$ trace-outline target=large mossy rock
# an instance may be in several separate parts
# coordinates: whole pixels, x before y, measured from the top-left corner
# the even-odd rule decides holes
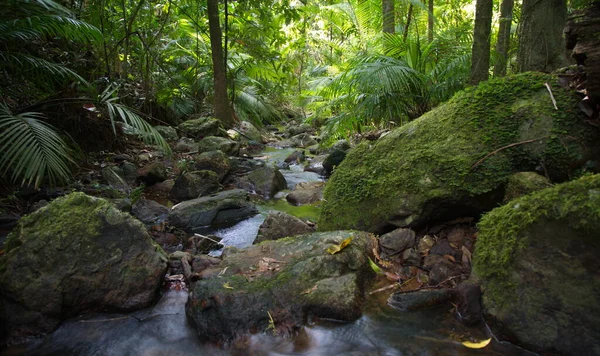
[[[198,147],[199,152],[205,152],[219,150],[223,152],[229,156],[237,156],[240,148],[240,146],[238,142],[231,140],[227,138],[215,136],[209,136],[198,142],[199,148]]]
[[[219,127],[220,123],[217,119],[206,117],[201,118],[188,120],[182,123],[178,127],[178,129],[183,132],[186,136],[197,139],[201,139],[205,137],[218,135],[219,131]]]
[[[308,320],[315,318],[326,318],[349,321],[357,319],[361,314],[365,288],[373,273],[369,265],[366,251],[372,251],[370,234],[360,232],[338,231],[326,233],[317,233],[264,242],[237,253],[227,255],[219,265],[203,272],[203,275],[212,277],[198,281],[192,288],[186,308],[188,319],[196,328],[200,339],[227,343],[249,332],[267,332],[271,324],[274,332],[281,335],[291,335]],[[338,253],[332,255],[326,251],[333,244],[339,245],[342,241],[351,237],[351,243]]]
[[[222,181],[229,171],[231,167],[230,159],[226,154],[219,150],[210,151],[204,152],[200,154],[194,158],[194,165],[197,170],[210,170],[214,172],[218,175],[220,181]]]
[[[63,320],[81,313],[100,311],[125,311],[148,306],[155,300],[167,267],[165,254],[158,245],[153,242],[142,223],[131,216],[118,210],[106,200],[88,196],[82,193],[72,193],[21,219],[19,223],[6,242],[4,255],[0,257],[0,318],[4,327],[8,327],[9,337],[13,338],[51,331]]]
[[[479,224],[480,229],[473,259],[474,273],[482,282],[484,309],[492,326],[505,338],[541,353],[580,354],[600,354],[600,258],[600,175],[594,175],[546,189],[514,200],[484,216]]]
[[[186,172],[177,178],[170,192],[170,196],[179,201],[189,200],[212,194],[218,192],[220,188],[220,178],[213,170],[201,170],[200,171]]]
[[[532,171],[541,166],[554,181],[565,180],[571,171],[582,166],[588,158],[599,158],[599,130],[585,123],[577,106],[578,99],[576,95],[557,86],[555,77],[540,73],[525,73],[485,82],[457,94],[449,101],[416,120],[396,129],[376,142],[363,142],[351,151],[335,171],[324,192],[324,202],[319,227],[322,231],[352,228],[369,231],[389,231],[395,227],[418,226],[428,221],[475,215],[492,209],[502,200],[504,186],[509,176],[517,171]],[[551,98],[544,83],[550,83],[559,110],[554,109]]]
[[[178,204],[173,207],[169,213],[168,219],[171,225],[189,231],[194,231],[195,229],[211,225],[225,225],[234,223],[254,215],[258,212],[254,204],[248,201],[248,193],[244,190],[238,189],[234,189],[199,198],[186,201]]]

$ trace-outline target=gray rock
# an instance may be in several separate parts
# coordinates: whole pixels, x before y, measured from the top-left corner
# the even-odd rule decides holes
[[[175,144],[173,150],[176,152],[197,152],[199,148],[199,145],[193,139],[185,137],[181,137]]]
[[[285,158],[284,162],[290,164],[298,164],[305,161],[306,157],[304,151],[295,151],[287,157]]]
[[[304,171],[313,172],[318,174],[322,176],[325,175],[325,169],[323,165],[324,161],[327,156],[325,155],[320,155],[322,156],[317,156],[310,160],[309,164],[304,168]]]
[[[403,251],[402,256],[402,261],[403,259],[405,265],[416,266],[420,266],[421,262],[421,256],[417,250],[413,248],[410,248]]]
[[[167,178],[167,174],[165,165],[161,162],[156,162],[148,165],[138,170],[138,180],[144,183],[148,186],[154,185],[154,184],[165,181]]]
[[[304,148],[317,144],[317,141],[310,135],[306,133],[302,133],[297,135],[290,138],[290,140],[293,146],[296,147]]]
[[[175,128],[170,126],[156,126],[154,127],[163,138],[167,141],[176,141],[180,138],[179,137]]]
[[[332,145],[331,150],[334,151],[332,150],[348,151],[351,147],[350,143],[347,140],[343,139],[338,141]]]
[[[267,241],[235,253],[227,254],[218,266],[204,270],[202,274],[206,279],[199,280],[192,287],[186,309],[187,318],[196,329],[200,340],[229,343],[251,332],[267,332],[272,317],[278,335],[290,335],[302,327],[308,318],[326,318],[345,321],[356,320],[361,314],[361,308],[364,303],[364,293],[373,273],[369,265],[366,251],[370,250],[368,233],[340,231],[327,233],[316,233],[273,241]],[[332,255],[325,250],[333,244],[338,244],[352,236],[352,242],[340,252]]]
[[[251,123],[247,121],[241,121],[238,128],[239,132],[241,133],[240,138],[242,142],[254,141],[262,144],[262,136],[260,131]]]
[[[341,150],[336,149],[331,151],[331,153],[327,155],[323,162],[323,166],[325,173],[325,175],[330,176],[333,172],[336,166],[337,167],[344,160],[346,156],[346,152]]]
[[[173,187],[170,192],[171,197],[178,201],[183,201],[198,198],[202,196],[206,196],[218,192],[220,188],[219,177],[215,172],[208,170],[203,170],[201,171],[196,171],[184,173],[176,179]]]
[[[198,273],[202,272],[203,271],[208,268],[218,265],[221,261],[219,258],[214,257],[206,255],[197,255],[199,256],[194,256],[192,263],[192,268],[193,272]]]
[[[273,198],[276,193],[287,188],[287,182],[279,170],[275,168],[267,167],[263,167],[252,171],[246,176],[239,179],[237,185],[238,187],[260,195],[268,199]]]
[[[134,204],[131,209],[131,214],[146,225],[153,225],[158,223],[166,219],[169,209],[165,206],[158,203],[156,201],[144,199],[142,198]]]
[[[325,182],[301,182],[295,186],[294,190],[287,195],[286,199],[290,204],[298,206],[308,204],[314,203],[322,200],[323,190],[325,186]]]
[[[276,240],[284,237],[300,235],[313,232],[315,230],[303,221],[293,216],[280,212],[275,212],[269,214],[259,228],[258,236],[254,242],[256,244],[268,240]]]
[[[452,296],[451,290],[445,289],[424,289],[422,290],[407,292],[395,293],[390,296],[388,300],[388,305],[396,309],[403,311],[414,311],[426,309],[437,306],[449,300]]]
[[[230,224],[254,215],[258,212],[254,205],[248,201],[248,192],[239,189],[217,193],[209,196],[186,201],[178,204],[173,207],[169,213],[168,219],[171,225],[188,231],[192,231],[197,228],[212,225]]]
[[[214,136],[208,136],[198,142],[198,152],[205,152],[219,150],[223,152],[229,156],[237,156],[240,148],[240,146],[238,142],[231,140],[227,138]]]
[[[474,325],[482,320],[481,290],[479,283],[465,281],[456,288],[454,299],[455,298],[457,306],[457,314],[460,320],[466,325]]]
[[[379,239],[379,243],[381,250],[382,255],[388,258],[392,256],[400,253],[407,249],[415,246],[416,240],[416,235],[414,231],[410,229],[406,228],[400,228],[393,231],[380,236]]]
[[[25,335],[29,336],[54,330],[61,321],[81,313],[101,311],[125,311],[149,306],[156,299],[166,268],[166,257],[162,251],[152,240],[143,224],[129,215],[118,210],[106,200],[88,196],[82,193],[74,193],[55,200],[46,207],[21,219],[18,227],[9,237],[5,245],[5,254],[0,257],[0,300],[11,308],[0,310],[0,315],[10,339]]]
[[[449,278],[454,277],[461,275],[461,266],[452,262],[446,258],[440,255],[432,255],[425,256],[423,263],[423,267],[429,270],[429,285],[436,285],[440,284],[449,280]]]
[[[178,130],[182,132],[185,136],[196,139],[202,139],[209,136],[216,136],[219,132],[219,127],[220,123],[217,119],[206,117],[196,119],[188,120],[178,125]]]
[[[194,164],[196,170],[210,170],[214,172],[218,175],[220,182],[227,175],[230,170],[231,166],[230,159],[226,154],[219,150],[213,151],[201,152],[198,156],[194,157]]]

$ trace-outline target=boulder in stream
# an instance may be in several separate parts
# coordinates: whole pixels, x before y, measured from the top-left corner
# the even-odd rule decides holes
[[[567,179],[571,173],[585,165],[587,160],[597,160],[600,155],[600,133],[587,123],[577,106],[579,99],[576,93],[559,87],[555,76],[530,72],[487,81],[458,93],[450,100],[417,119],[394,130],[376,141],[365,141],[349,151],[348,155],[338,166],[326,186],[319,224],[319,230],[355,229],[376,232],[389,231],[395,227],[418,227],[433,221],[445,221],[467,216],[477,216],[494,208],[502,201],[507,180],[514,172],[544,170],[553,182]],[[555,110],[545,83],[550,85],[559,110]]]
[[[173,207],[169,213],[168,219],[171,225],[188,231],[192,231],[198,228],[213,225],[219,225],[232,224],[239,221],[254,215],[258,212],[254,204],[248,201],[248,193],[244,190],[238,189],[234,189],[186,201],[178,204]]]
[[[290,204],[298,206],[302,205],[315,203],[321,201],[325,182],[314,181],[316,182],[303,182],[296,184],[294,190],[286,196],[286,199]]]
[[[199,171],[187,172],[177,178],[170,192],[171,197],[178,201],[183,201],[193,199],[215,193],[220,190],[219,177],[213,170],[203,170]]]
[[[253,244],[257,244],[263,241],[270,240],[276,240],[285,237],[294,236],[313,232],[314,229],[303,221],[293,216],[280,212],[271,212],[266,218],[259,228],[258,235]]]
[[[165,254],[159,246],[152,240],[143,224],[128,214],[118,210],[106,200],[88,196],[82,193],[73,193],[53,201],[47,206],[21,219],[19,224],[6,241],[4,255],[0,256],[0,313],[1,325],[12,340],[54,330],[61,321],[81,313],[100,311],[127,311],[148,306],[155,300],[167,267]]]
[[[484,313],[488,322],[499,337],[544,354],[600,354],[600,258],[600,175],[593,175],[545,189],[514,200],[484,215],[479,224],[479,232],[473,257],[473,272],[482,284]]]
[[[260,195],[268,199],[273,198],[277,192],[287,188],[287,183],[279,169],[270,167],[263,167],[252,171],[247,176],[241,177],[238,181],[237,186]]]
[[[214,271],[211,277],[197,281],[192,287],[186,309],[187,318],[195,328],[201,340],[228,343],[251,332],[273,332],[279,335],[292,335],[311,318],[328,318],[343,321],[355,320],[360,316],[366,287],[372,279],[373,272],[369,265],[367,252],[372,250],[371,235],[361,232],[338,231],[326,233],[315,233],[271,241],[250,247],[241,252],[228,254],[218,266],[210,268]],[[347,238],[351,238],[350,244],[337,253],[331,254],[326,251],[333,245],[338,245]],[[211,276],[205,269],[203,276]]]

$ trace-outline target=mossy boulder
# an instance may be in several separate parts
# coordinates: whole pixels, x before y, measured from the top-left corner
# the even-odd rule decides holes
[[[549,187],[552,185],[547,178],[535,172],[518,172],[509,177],[506,188],[504,199],[505,202]]]
[[[234,189],[187,201],[178,204],[173,207],[169,213],[168,219],[171,225],[189,231],[193,231],[199,228],[211,225],[226,225],[234,223],[254,215],[258,212],[254,204],[248,201],[248,193],[240,189]]]
[[[219,120],[213,118],[207,117],[202,117],[200,118],[188,120],[178,125],[178,130],[182,132],[186,136],[191,138],[200,139],[210,136],[216,136],[219,132],[220,124]]]
[[[171,126],[159,126],[161,125],[153,127],[161,134],[161,135],[165,140],[174,142],[178,140],[179,138],[177,132],[175,128]]]
[[[200,152],[205,152],[219,150],[223,152],[229,156],[237,156],[241,145],[237,142],[227,138],[215,136],[210,136],[205,138],[198,142],[199,147],[198,150]]]
[[[279,335],[292,335],[311,318],[327,318],[345,321],[355,320],[360,316],[366,287],[374,274],[369,265],[366,251],[372,251],[371,235],[361,232],[339,231],[326,233],[315,233],[271,241],[252,246],[241,252],[228,254],[219,265],[202,271],[207,278],[193,284],[186,308],[188,319],[196,329],[201,340],[227,343],[250,332],[273,332]],[[350,244],[334,255],[326,251],[332,245],[338,245],[347,238],[351,238]]]
[[[600,280],[598,276],[600,267],[600,174],[558,185],[514,200],[486,214],[478,225],[480,229],[473,259],[473,272],[482,282],[484,310],[491,324],[502,337],[542,353],[581,354],[600,354]]]
[[[395,227],[418,226],[433,220],[449,220],[456,217],[478,215],[495,207],[503,199],[504,187],[509,176],[518,171],[532,171],[541,166],[553,181],[565,180],[572,171],[582,166],[588,158],[599,158],[599,130],[585,123],[577,106],[579,99],[575,94],[557,86],[555,76],[539,73],[526,73],[485,82],[457,94],[449,101],[416,120],[394,130],[375,142],[365,141],[350,151],[346,158],[336,169],[324,192],[324,201],[319,227],[322,231],[351,228],[370,231],[389,231]],[[559,109],[555,110],[544,82],[550,84]]]
[[[228,156],[224,152],[217,150],[211,151],[203,152],[194,158],[194,163],[196,170],[210,170],[216,173],[219,177],[219,181],[222,181],[229,171],[231,167],[230,160]]]
[[[184,173],[175,180],[175,183],[170,192],[170,196],[178,201],[182,201],[189,200],[212,194],[218,192],[220,188],[220,183],[219,185],[220,177],[213,171],[207,170],[188,172]]]
[[[106,200],[88,196],[82,193],[73,193],[55,201],[31,214],[22,218],[6,242],[4,255],[0,257],[0,298],[3,302],[0,318],[4,327],[8,327],[9,337],[14,338],[52,331],[63,320],[81,313],[100,311],[126,311],[148,306],[156,299],[167,266],[164,252],[152,240],[143,224],[128,214],[118,210]]]

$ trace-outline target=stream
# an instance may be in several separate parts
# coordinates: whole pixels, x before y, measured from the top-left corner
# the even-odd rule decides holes
[[[241,345],[237,344],[231,349],[222,349],[199,341],[193,328],[188,325],[185,314],[186,290],[166,289],[156,306],[129,314],[106,314],[77,318],[63,323],[58,330],[42,339],[34,340],[23,346],[6,350],[4,354],[52,355],[316,355],[532,355],[526,351],[507,343],[501,343],[494,340],[484,349],[469,349],[456,340],[465,340],[470,337],[476,340],[487,339],[490,334],[485,325],[469,328],[464,326],[454,318],[451,305],[446,305],[433,309],[415,312],[404,312],[396,310],[386,305],[384,293],[370,296],[363,316],[352,323],[324,321],[306,326],[296,337],[284,339],[268,333],[252,335]],[[228,228],[203,231],[223,237],[222,244],[242,248],[251,245],[261,225],[269,211],[278,210],[315,221],[318,216],[318,207],[293,207],[282,198],[259,206],[259,214]],[[292,166],[290,170],[281,170],[291,190],[295,184],[303,181],[322,180],[316,173],[303,172],[301,166]],[[269,149],[265,152],[267,164],[282,162],[294,149]],[[221,251],[213,251],[214,256]]]

